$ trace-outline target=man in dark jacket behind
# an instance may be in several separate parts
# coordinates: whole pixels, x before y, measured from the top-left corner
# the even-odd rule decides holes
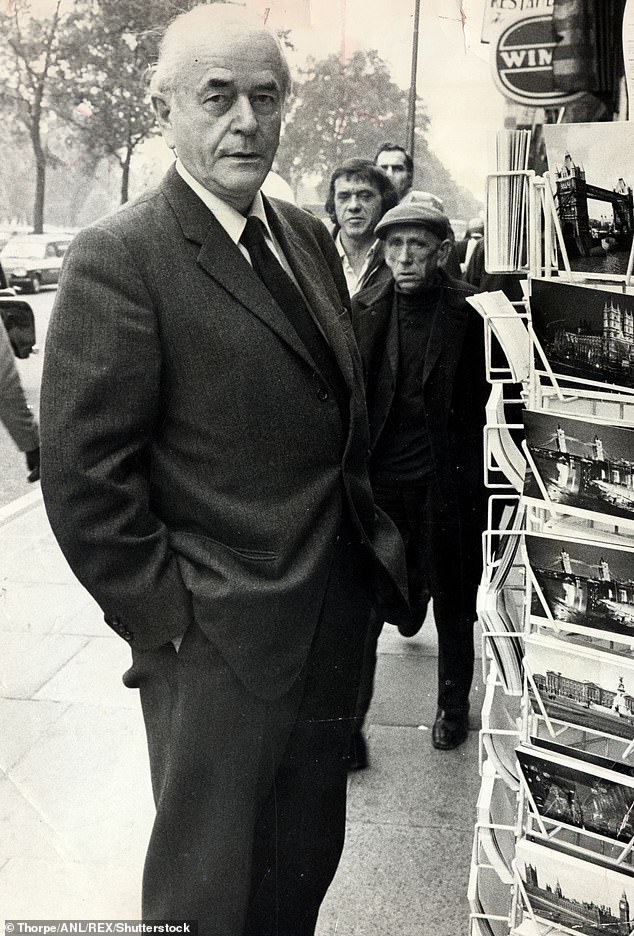
[[[439,211],[417,204],[402,204],[386,213],[374,231],[384,242],[385,258],[393,280],[360,293],[353,301],[353,324],[364,364],[371,435],[371,476],[376,501],[398,525],[406,546],[413,624],[409,636],[421,626],[425,603],[420,597],[428,575],[439,642],[437,715],[431,741],[438,749],[452,749],[467,738],[469,699],[474,664],[473,629],[477,588],[481,572],[481,532],[484,526],[486,500],[483,487],[482,434],[488,390],[485,375],[483,330],[478,315],[464,300],[472,291],[462,282],[451,279],[441,267],[451,246],[449,219]],[[360,716],[364,715],[370,700],[379,623],[362,692]],[[356,739],[363,750],[363,736],[359,733]]]

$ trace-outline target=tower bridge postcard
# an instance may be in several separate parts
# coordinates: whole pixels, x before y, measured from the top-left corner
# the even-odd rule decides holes
[[[531,470],[527,472],[524,488],[524,497],[543,506],[548,503],[562,506],[567,511],[593,519],[595,514],[627,520],[629,525],[634,523],[634,425],[612,425],[596,419],[592,421],[563,415],[548,411],[533,411],[525,410],[523,414],[527,446],[537,473]]]
[[[634,233],[634,204],[632,187],[634,183],[634,126],[626,121],[609,123],[561,124],[544,126],[549,175],[567,254],[572,269],[597,273],[622,274],[626,272]]]
[[[584,627],[590,632],[597,630],[613,635],[622,635],[628,638],[628,643],[634,641],[634,551],[591,541],[578,540],[570,543],[538,534],[525,534],[525,544],[529,562],[553,620],[559,624],[570,624]]]

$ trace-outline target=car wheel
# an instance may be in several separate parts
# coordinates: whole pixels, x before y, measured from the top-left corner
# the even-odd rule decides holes
[[[41,280],[38,274],[34,274],[31,278],[31,286],[30,291],[35,294],[40,292],[41,288]]]

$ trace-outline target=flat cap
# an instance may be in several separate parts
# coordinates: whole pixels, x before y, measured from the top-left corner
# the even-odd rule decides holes
[[[415,202],[411,203],[402,203],[386,212],[375,228],[374,234],[379,238],[384,239],[389,229],[399,225],[419,226],[428,230],[442,240],[450,238],[451,230],[449,219],[440,210]]]

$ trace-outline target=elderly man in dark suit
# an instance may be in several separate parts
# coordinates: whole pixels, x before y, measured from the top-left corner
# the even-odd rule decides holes
[[[464,299],[472,291],[462,282],[451,279],[441,266],[451,246],[449,220],[435,208],[413,203],[401,204],[385,214],[374,231],[383,242],[385,259],[392,273],[392,281],[359,293],[353,300],[353,323],[365,369],[371,436],[371,475],[376,501],[398,525],[406,546],[411,606],[415,616],[414,627],[421,624],[426,610],[427,586],[431,592],[439,643],[437,715],[431,734],[434,747],[445,750],[456,747],[467,738],[469,701],[474,661],[473,628],[477,588],[481,572],[481,538],[486,500],[483,483],[482,436],[488,387],[485,377],[483,328],[479,317]],[[367,663],[360,697],[366,709],[371,695],[372,666]],[[362,734],[354,746],[364,748]]]
[[[369,439],[361,366],[349,318],[345,282],[334,244],[323,224],[289,203],[263,198],[259,190],[274,158],[290,76],[278,41],[230,5],[202,5],[176,19],[164,37],[150,92],[164,138],[179,157],[160,187],[78,235],[67,256],[48,338],[42,399],[44,495],[52,527],[73,570],[104,609],[106,620],[131,646],[132,664],[123,681],[140,689],[157,811],[143,876],[145,919],[195,918],[203,936],[305,936],[313,933],[321,901],[336,870],[344,838],[347,751],[373,579],[395,600],[406,591],[402,544],[394,526],[373,502],[366,464]]]

